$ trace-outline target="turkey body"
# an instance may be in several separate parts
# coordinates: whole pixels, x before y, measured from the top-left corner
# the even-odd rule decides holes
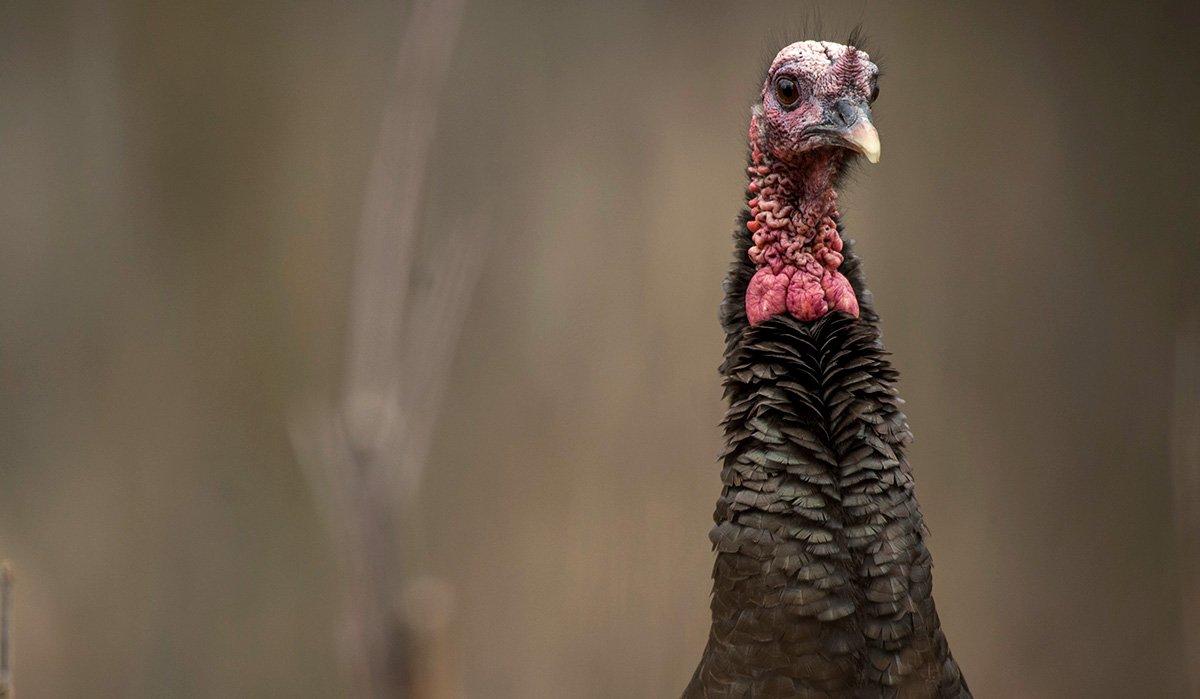
[[[735,235],[735,260],[727,279],[721,314],[727,350],[721,369],[729,408],[724,423],[723,486],[710,536],[716,551],[710,637],[684,697],[971,697],[942,631],[931,593],[931,560],[904,450],[912,438],[895,387],[897,374],[886,358],[875,313],[850,241],[846,241],[842,268],[862,307],[858,317],[836,311],[814,321],[801,321],[784,313],[752,326],[747,320],[744,298],[755,267],[749,260],[751,212],[744,212]]]

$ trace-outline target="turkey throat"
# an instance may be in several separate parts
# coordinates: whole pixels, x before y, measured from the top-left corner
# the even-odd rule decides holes
[[[846,150],[834,147],[818,148],[786,160],[773,153],[766,143],[766,136],[757,111],[751,118],[749,133],[751,162],[748,168],[747,205],[750,215],[746,225],[754,244],[745,252],[756,268],[745,293],[745,312],[750,325],[758,325],[775,316],[786,313],[799,320],[812,322],[836,310],[854,317],[859,316],[859,302],[854,290],[840,269],[844,261],[843,242],[838,231],[839,215],[835,186],[844,163]]]

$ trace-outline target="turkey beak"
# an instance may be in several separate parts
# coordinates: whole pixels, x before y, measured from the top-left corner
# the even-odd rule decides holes
[[[870,121],[864,118],[843,134],[842,138],[850,147],[865,156],[870,163],[874,164],[879,162],[881,146],[877,131]]]
[[[872,123],[869,107],[843,99],[837,102],[831,111],[831,120],[834,124],[836,133],[845,146],[862,154],[872,165],[880,160],[880,142],[877,130]]]

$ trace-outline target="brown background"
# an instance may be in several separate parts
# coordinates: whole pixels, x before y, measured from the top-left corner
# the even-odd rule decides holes
[[[329,696],[339,689],[333,638],[337,594],[329,547],[285,433],[288,410],[307,396],[332,393],[338,374],[354,234],[404,8],[381,3],[4,3],[0,10],[0,388],[0,551],[18,570],[16,675],[21,696]],[[1190,554],[1173,528],[1171,435],[1194,435],[1186,414],[1198,309],[1196,14],[1193,3],[855,3],[820,6],[835,39],[861,19],[885,61],[878,115],[883,163],[862,172],[842,201],[849,233],[859,241],[917,438],[911,454],[938,564],[935,591],[954,651],[979,697],[1182,696],[1199,660],[1184,647]],[[796,3],[471,3],[445,93],[424,220],[434,226],[451,210],[486,211],[496,241],[466,322],[423,496],[425,569],[455,586],[452,634],[462,686],[471,697],[645,697],[677,694],[690,674],[706,637],[710,510],[718,490],[721,338],[714,315],[743,183],[744,129],[763,56],[811,11]]]

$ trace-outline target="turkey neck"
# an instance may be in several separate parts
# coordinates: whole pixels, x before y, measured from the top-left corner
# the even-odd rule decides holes
[[[832,211],[837,216],[834,206],[837,198],[835,187],[844,164],[844,152],[841,148],[826,147],[818,148],[791,162],[779,159],[756,141],[751,145],[751,165],[747,168],[748,178],[747,190],[751,197],[758,195],[764,200],[772,199],[787,204],[794,204],[803,209],[813,206],[811,214],[818,217]],[[763,188],[771,186],[767,176],[777,175],[780,186],[766,193]]]
[[[778,158],[756,136],[756,118],[751,125],[752,149],[747,191],[749,218],[746,224],[753,243],[746,254],[756,267],[745,296],[747,318],[753,326],[786,312],[799,320],[816,320],[833,311],[841,311],[853,316],[859,316],[859,302],[849,282],[840,270],[844,257],[843,244],[838,229],[840,217],[837,207],[837,194],[834,187],[843,166],[845,151],[839,148],[820,148],[805,153],[792,163]]]
[[[734,260],[723,286],[725,293],[720,316],[728,340],[747,325],[757,325],[776,315],[794,315],[781,308],[763,318],[749,318],[747,297],[755,277],[767,273],[791,274],[794,261],[809,264],[809,255],[826,269],[817,273],[844,278],[850,287],[849,300],[835,309],[827,307],[805,319],[814,320],[838,309],[873,324],[879,319],[873,308],[872,297],[862,277],[860,261],[854,252],[852,240],[844,240],[837,190],[845,165],[845,153],[841,148],[825,147],[816,149],[795,161],[780,160],[763,146],[757,132],[756,120],[751,120],[751,154],[747,171],[746,204],[734,234]]]
[[[794,255],[787,255],[789,244],[810,250],[822,224],[836,226],[841,217],[836,205],[838,195],[834,187],[842,162],[842,156],[831,149],[826,153],[816,153],[795,164],[787,163],[766,155],[755,147],[748,170],[747,204],[752,217],[748,224],[754,244],[747,254],[758,267],[769,267],[778,272],[784,265],[794,261]]]

